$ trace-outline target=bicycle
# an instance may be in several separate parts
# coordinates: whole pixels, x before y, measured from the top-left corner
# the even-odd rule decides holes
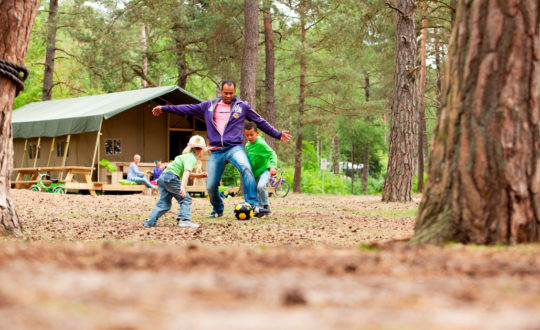
[[[282,198],[286,197],[290,189],[290,187],[288,183],[283,179],[283,175],[286,171],[280,168],[278,169],[279,173],[279,179],[277,173],[275,176],[271,176],[269,180],[269,186],[274,188],[274,196]]]
[[[41,191],[53,193],[65,194],[66,190],[64,184],[58,183],[58,179],[51,179],[51,185],[47,186],[43,181],[43,179],[47,179],[48,177],[50,180],[50,177],[48,173],[42,173],[39,168],[37,170],[38,172],[40,177],[36,185],[34,185],[29,189],[32,191]]]

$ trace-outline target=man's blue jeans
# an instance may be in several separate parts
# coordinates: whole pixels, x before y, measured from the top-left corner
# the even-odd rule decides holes
[[[267,185],[270,178],[270,173],[267,169],[257,178],[256,177],[257,185],[257,189],[258,199],[262,207],[269,205],[268,200],[268,196]]]
[[[160,198],[154,208],[149,217],[145,222],[145,226],[154,226],[159,218],[171,208],[171,202],[173,197],[177,200],[180,205],[180,209],[178,214],[177,219],[191,220],[191,210],[192,198],[186,191],[186,197],[182,198],[180,195],[181,180],[171,171],[167,171],[162,174],[158,180],[158,187],[160,194]]]
[[[242,145],[230,146],[217,149],[211,152],[207,167],[208,178],[206,187],[208,192],[210,202],[213,207],[213,212],[219,213],[223,213],[224,205],[218,190],[221,179],[225,169],[226,163],[229,162],[238,169],[242,177],[243,185],[243,190],[245,201],[253,206],[259,205],[256,188],[256,183],[249,160]]]

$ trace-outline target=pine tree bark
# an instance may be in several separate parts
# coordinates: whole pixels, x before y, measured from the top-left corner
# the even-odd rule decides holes
[[[304,127],[303,119],[305,107],[305,100],[306,82],[305,78],[307,67],[307,62],[305,54],[302,52],[300,56],[300,75],[299,98],[297,128],[296,150],[295,159],[295,169],[293,187],[293,191],[297,193],[301,193],[301,182],[302,162],[303,140],[303,125]],[[306,21],[303,1],[301,1],[299,10],[300,16],[300,25],[301,31],[300,40],[302,45],[305,45],[306,41]]]
[[[438,120],[430,160],[425,194],[421,203],[413,241],[435,243],[451,241],[479,244],[510,244],[540,241],[540,3],[536,0],[513,0],[503,1],[475,0],[477,1],[459,1],[455,26],[450,43],[447,72],[445,79],[443,98],[444,102],[441,116]]]
[[[244,0],[244,45],[242,65],[241,76],[241,97],[244,101],[248,102],[253,109],[256,109],[256,80],[257,68],[258,46],[258,0]]]
[[[56,16],[58,12],[58,0],[50,0],[49,6],[48,29],[45,63],[44,75],[43,79],[42,98],[43,101],[51,100],[52,98],[53,79],[54,73],[54,68],[56,45],[57,25],[56,20]]]
[[[0,137],[0,234],[7,235],[22,236],[22,228],[10,195],[10,179],[12,171],[13,159],[12,124],[11,126],[12,109],[16,93],[16,83],[0,73],[0,124],[1,128]],[[39,2],[35,0],[31,1],[13,0],[0,0],[0,58],[15,64],[22,65],[26,54]]]
[[[417,192],[420,193],[423,191],[424,163],[424,148],[426,137],[425,103],[426,69],[426,46],[427,32],[426,28],[427,24],[427,20],[425,16],[425,9],[426,5],[425,2],[422,6],[422,25],[420,43],[420,73],[418,97],[418,125],[419,129],[418,140],[418,162],[417,185]]]
[[[275,79],[275,67],[274,44],[274,35],[272,21],[271,7],[272,1],[268,0],[264,0],[264,20],[265,52],[266,65],[265,70],[265,120],[275,127],[275,91],[274,87]],[[273,150],[275,145],[275,139],[265,134],[265,139],[268,144]]]
[[[383,185],[382,200],[387,202],[406,201],[412,201],[412,186],[413,176],[416,160],[416,146],[415,139],[417,132],[416,107],[415,58],[417,47],[415,29],[415,5],[413,0],[396,0],[396,36],[395,43],[396,49],[393,98],[389,149],[389,158],[386,177]]]

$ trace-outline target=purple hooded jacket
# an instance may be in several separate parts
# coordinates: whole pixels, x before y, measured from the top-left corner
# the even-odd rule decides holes
[[[174,113],[180,115],[192,115],[204,118],[207,126],[207,135],[210,147],[217,147],[241,145],[243,141],[243,125],[245,119],[256,123],[257,127],[265,133],[277,139],[281,138],[282,133],[274,128],[257,113],[252,109],[248,103],[243,101],[236,96],[231,103],[231,115],[224,131],[223,136],[216,129],[213,118],[214,111],[221,98],[217,98],[197,104],[171,105],[161,106],[162,112]]]

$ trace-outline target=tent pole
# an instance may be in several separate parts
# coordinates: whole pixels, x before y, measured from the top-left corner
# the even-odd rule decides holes
[[[100,127],[97,133],[96,138],[96,142],[93,155],[91,166],[90,178],[92,177],[93,171],[94,166],[96,158],[96,155],[98,151],[99,142],[101,133],[101,129],[102,121],[100,123]],[[99,164],[97,167],[97,171],[98,179],[99,181]]]
[[[27,148],[28,139],[25,139],[25,142],[24,149],[21,161],[21,163],[20,167],[22,168],[24,164],[24,159],[26,154]]]
[[[52,139],[50,151],[47,163],[47,167],[49,166],[52,154],[54,150],[55,137],[52,138]]]
[[[33,168],[37,168],[36,167],[38,156],[40,153],[40,145],[41,137],[38,137],[38,140],[36,148],[36,152],[34,160]]]

